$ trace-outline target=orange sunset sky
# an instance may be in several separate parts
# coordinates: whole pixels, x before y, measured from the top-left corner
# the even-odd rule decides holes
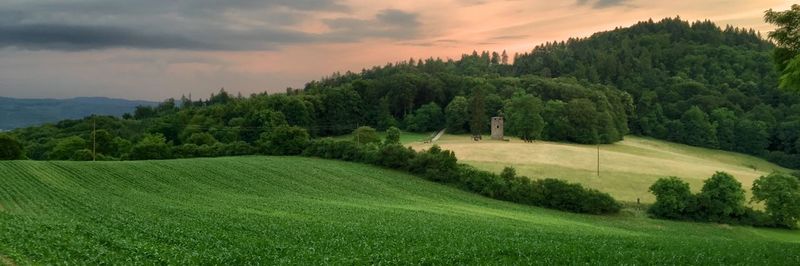
[[[540,43],[572,37],[585,37],[597,32],[630,25],[642,20],[679,16],[690,21],[709,19],[721,26],[728,25],[754,29],[764,34],[772,28],[761,19],[766,9],[786,10],[794,2],[781,0],[712,1],[694,0],[652,1],[624,0],[530,1],[523,0],[487,1],[475,0],[378,1],[295,0],[169,1],[154,0],[128,1],[99,0],[57,1],[9,0],[0,3],[0,48],[0,96],[32,98],[64,98],[80,96],[102,96],[135,99],[157,100],[191,94],[196,98],[205,97],[222,87],[231,92],[245,94],[264,91],[283,91],[285,87],[301,87],[308,81],[339,71],[359,71],[363,68],[412,58],[455,58],[475,50],[507,51],[511,54],[528,51]]]

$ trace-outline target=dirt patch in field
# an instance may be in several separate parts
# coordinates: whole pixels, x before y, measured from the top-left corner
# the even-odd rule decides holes
[[[16,266],[17,264],[12,260],[6,256],[2,254],[0,254],[0,264],[10,266]]]

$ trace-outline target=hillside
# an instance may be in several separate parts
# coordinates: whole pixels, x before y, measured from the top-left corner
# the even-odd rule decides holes
[[[800,94],[780,90],[777,85],[778,75],[772,57],[774,45],[755,31],[727,26],[723,28],[710,21],[685,22],[679,18],[668,18],[658,21],[643,21],[631,26],[593,34],[591,37],[544,44],[515,58],[514,71],[517,75],[533,74],[549,77],[572,77],[590,82],[611,85],[632,95],[635,110],[628,119],[631,133],[697,146],[740,152],[760,156],[782,165],[796,168],[800,167],[800,142],[797,137],[800,127]]]
[[[76,119],[85,117],[93,114],[100,115],[104,115],[121,116],[125,113],[132,113],[137,105],[154,105],[157,103],[145,101],[137,101],[99,97],[83,97],[68,99],[21,99],[4,97],[0,97],[0,130],[9,130],[17,128],[38,125],[45,123],[56,122],[67,119]]]
[[[538,141],[533,143],[526,143],[516,138],[511,138],[508,142],[488,140],[488,135],[484,141],[476,142],[470,136],[458,135],[446,135],[434,143],[445,149],[454,151],[461,162],[476,166],[482,169],[499,173],[505,166],[514,166],[519,174],[534,178],[552,177],[580,183],[609,193],[621,201],[636,202],[638,198],[645,203],[654,202],[654,197],[647,189],[659,178],[670,176],[677,176],[690,183],[695,192],[702,188],[702,182],[717,171],[725,171],[735,176],[748,191],[754,180],[773,171],[792,172],[791,168],[787,169],[753,156],[685,145],[652,139],[627,135],[623,141],[607,145],[600,145],[600,177],[597,176],[597,146]],[[416,149],[426,149],[433,145],[417,142],[409,145]]]
[[[800,233],[789,231],[675,222],[647,219],[636,211],[610,217],[578,215],[495,201],[397,172],[353,163],[294,157],[239,157],[227,158],[124,162],[46,162],[24,161],[0,162],[0,258],[4,263],[35,264],[61,263],[234,264],[260,262],[270,264],[366,264],[370,263],[503,264],[522,261],[561,264],[748,264],[795,265],[799,263]]]

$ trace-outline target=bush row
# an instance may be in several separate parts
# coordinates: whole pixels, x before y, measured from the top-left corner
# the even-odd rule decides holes
[[[656,202],[647,210],[651,215],[658,218],[678,220],[685,220],[770,227],[796,228],[800,217],[800,177],[779,173],[775,173],[761,177],[754,182],[752,190],[753,196],[750,202],[764,203],[765,210],[761,211],[745,206],[745,192],[741,184],[732,176],[724,172],[717,172],[709,179],[705,180],[704,185],[699,193],[695,194],[691,193],[689,184],[676,177],[663,178],[656,181],[649,189],[656,197]]]
[[[310,141],[302,155],[308,156],[366,163],[393,169],[409,172],[435,182],[451,185],[495,199],[578,213],[601,214],[617,213],[622,206],[609,194],[586,188],[578,184],[572,184],[561,180],[553,179],[532,180],[527,177],[517,175],[513,168],[506,168],[500,175],[485,171],[479,170],[467,165],[459,164],[453,152],[434,146],[427,150],[418,152],[393,142],[378,144],[374,143],[362,144],[346,140],[321,139]]]

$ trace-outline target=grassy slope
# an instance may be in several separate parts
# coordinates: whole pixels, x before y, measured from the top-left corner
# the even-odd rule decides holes
[[[103,262],[195,263],[240,264],[244,261],[261,261],[267,263],[423,263],[456,264],[470,263],[501,264],[519,260],[550,264],[578,263],[695,264],[778,264],[797,265],[800,261],[800,232],[651,220],[634,211],[615,216],[591,216],[566,213],[496,201],[394,171],[359,164],[308,158],[284,157],[239,157],[159,161],[111,162],[0,162],[0,259],[26,263],[78,262],[92,264]]]
[[[446,135],[436,142],[444,149],[453,150],[461,161],[489,171],[500,172],[505,166],[514,166],[520,174],[535,178],[552,177],[578,182],[611,194],[621,201],[635,202],[638,197],[644,202],[651,202],[655,199],[648,191],[649,186],[658,178],[666,176],[678,176],[690,183],[693,190],[699,191],[702,186],[702,181],[708,178],[716,171],[724,171],[736,176],[748,191],[754,180],[773,171],[791,171],[756,157],[735,153],[695,147],[646,138],[627,136],[624,141],[609,145],[600,145],[601,170],[599,178],[596,174],[597,164],[597,147],[593,145],[583,145],[538,141],[534,143],[525,143],[513,137],[509,142],[486,140],[475,143],[470,136],[460,135]],[[432,145],[419,142],[410,145],[416,149],[426,149]]]

